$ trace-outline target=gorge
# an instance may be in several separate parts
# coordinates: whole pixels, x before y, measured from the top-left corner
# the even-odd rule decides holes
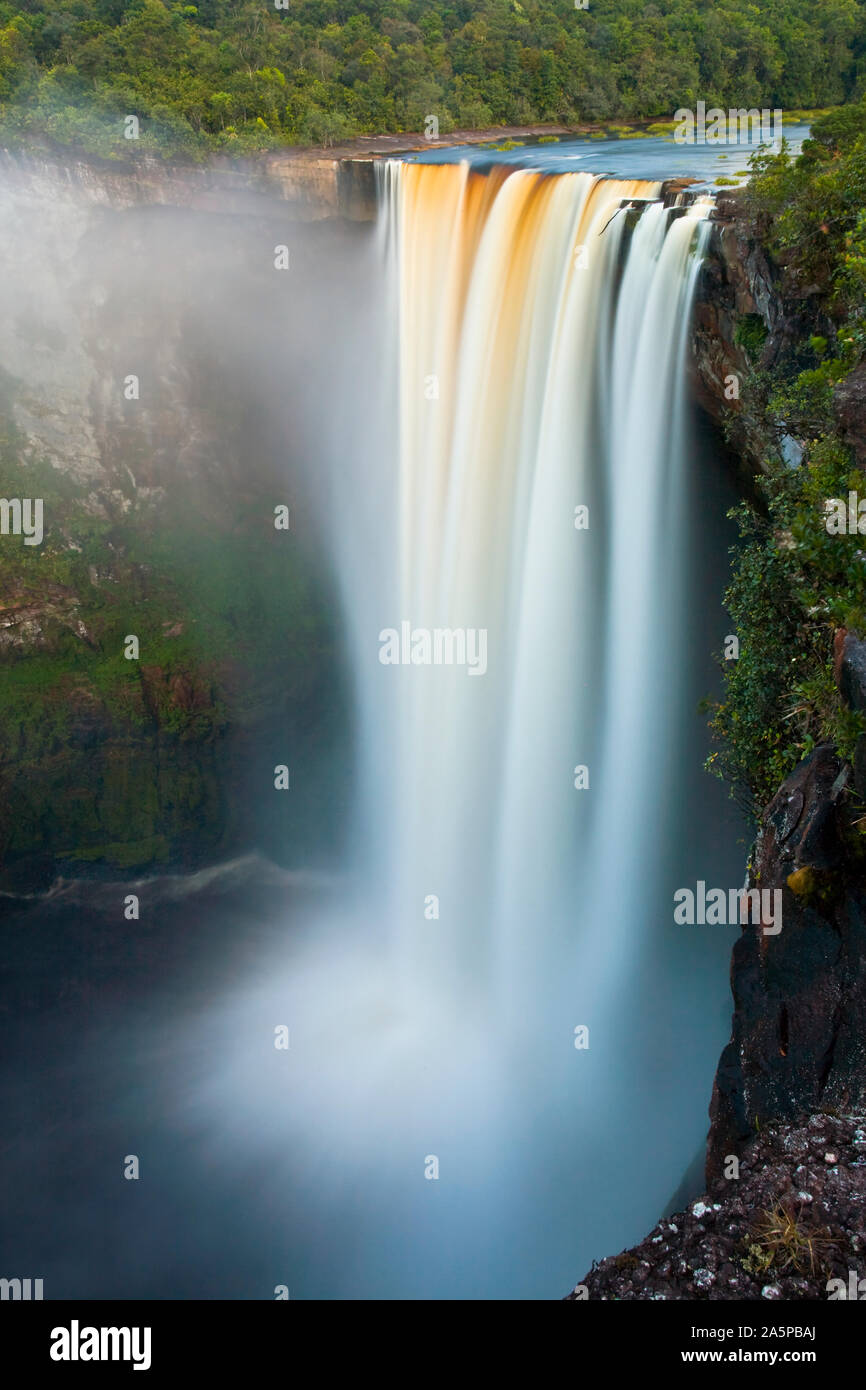
[[[160,209],[143,210],[123,182],[91,170],[44,231],[45,168],[17,175],[0,227],[45,292],[34,324],[8,288],[2,341],[5,441],[15,444],[17,477],[65,481],[51,508],[42,571],[3,577],[5,709],[3,878],[16,952],[35,921],[65,960],[63,1008],[46,1032],[55,1044],[93,992],[63,945],[72,920],[113,960],[110,923],[131,872],[163,944],[201,897],[214,928],[199,944],[235,964],[203,998],[195,983],[157,987],[126,1024],[106,1013],[101,1037],[124,1037],[147,1118],[145,1136],[178,1210],[193,1210],[171,1296],[266,1297],[277,1282],[310,1297],[557,1297],[589,1263],[646,1230],[670,1200],[703,1136],[709,1077],[728,1032],[725,959],[760,949],[735,926],[688,938],[673,917],[680,882],[742,883],[746,827],[701,767],[707,743],[698,709],[725,637],[726,512],[740,471],[692,408],[726,417],[725,377],[748,369],[735,324],[772,301],[736,250],[735,199],[711,200],[657,180],[389,160],[376,169],[379,217],[307,219],[313,198],[294,203],[233,171],[235,210],[186,207],[174,173]],[[105,1208],[89,1173],[81,1126],[68,1143],[77,1205],[99,1223],[110,1276],[39,1241],[47,1276],[69,1296],[156,1296],[169,1254],[162,1238],[126,1263],[121,1211]],[[410,614],[413,627],[487,634],[484,677],[448,663],[382,665],[379,634]],[[108,1101],[87,1132],[134,1151],[125,1079],[88,1036],[50,1085],[101,1083]],[[743,1141],[763,1057],[727,1056],[716,1083],[711,1164]],[[253,1171],[257,1178],[225,1260],[202,1276],[195,1242]],[[25,718],[32,661],[50,676],[70,723]],[[93,659],[150,617],[136,680]],[[36,1211],[32,1140],[18,1139],[11,1168],[26,1213]],[[153,383],[132,420],[111,393],[129,369]],[[257,951],[224,944],[251,909],[269,924]],[[291,559],[266,532],[275,503],[292,503]],[[281,866],[231,865],[221,888],[203,867],[254,849]],[[166,518],[202,519],[185,567]],[[271,767],[291,763],[293,809],[275,808]],[[290,243],[295,277],[284,294],[271,259],[274,244]],[[56,1004],[51,981],[24,985],[31,1009]],[[818,759],[819,816],[839,769]],[[285,1060],[261,1040],[279,1024],[292,1034]],[[750,1054],[749,999],[735,1024]],[[213,1195],[190,1197],[204,1163]],[[856,1066],[840,1049],[840,1095]],[[157,776],[139,784],[132,769],[151,759]],[[229,624],[199,640],[218,608]],[[111,255],[93,262],[94,229]]]

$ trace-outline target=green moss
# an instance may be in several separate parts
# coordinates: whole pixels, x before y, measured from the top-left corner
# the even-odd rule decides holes
[[[815,890],[815,873],[811,866],[804,866],[790,874],[787,879],[787,885],[796,896],[808,899]]]
[[[3,451],[0,480],[9,495],[44,496],[47,527],[42,547],[0,546],[0,591],[6,603],[24,604],[37,615],[38,637],[21,648],[0,649],[0,864],[5,872],[30,855],[99,863],[121,870],[188,853],[215,852],[227,831],[226,742],[290,704],[296,718],[321,719],[340,699],[334,656],[335,635],[313,557],[301,549],[294,534],[274,531],[271,499],[249,495],[226,524],[206,520],[193,502],[175,498],[170,516],[136,504],[118,520],[90,516],[75,485],[54,470],[17,463],[11,445]],[[123,641],[131,633],[140,639],[140,660],[126,660]]]
[[[760,356],[767,338],[768,331],[761,316],[757,314],[747,314],[741,316],[736,323],[734,334],[734,340],[737,345],[743,347],[752,360],[757,360]]]
[[[100,861],[114,868],[121,869],[136,869],[167,862],[170,856],[168,840],[163,836],[157,835],[138,841],[127,841],[95,846],[69,853],[70,859],[80,862],[95,863]]]

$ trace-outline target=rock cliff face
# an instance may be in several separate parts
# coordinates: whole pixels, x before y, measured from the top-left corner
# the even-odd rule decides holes
[[[830,748],[819,748],[793,772],[763,814],[749,869],[748,886],[782,893],[784,929],[777,935],[764,934],[760,925],[746,927],[733,952],[731,979],[735,1008],[732,1038],[721,1059],[713,1092],[707,1171],[709,1181],[717,1180],[729,1155],[769,1119],[792,1121],[826,1106],[861,1113],[866,1107],[866,917],[866,871],[850,824],[863,813],[865,742],[862,738],[852,767],[843,766]],[[740,194],[719,197],[709,252],[698,287],[693,338],[692,371],[696,397],[725,433],[745,481],[762,467],[769,451],[782,449],[789,462],[797,462],[796,442],[767,429],[729,388],[755,367],[770,369],[784,363],[793,346],[815,322],[809,303],[816,287],[803,286],[792,296],[780,267],[773,264],[752,234]],[[837,633],[836,677],[843,696],[853,710],[866,708],[865,644],[843,630]],[[866,437],[866,380],[856,371],[836,389],[835,408],[841,431],[857,455]]]
[[[732,1038],[720,1060],[712,1098],[707,1174],[711,1181],[722,1174],[727,1156],[735,1153],[767,1121],[793,1121],[818,1110],[866,1114],[866,877],[850,829],[860,796],[847,769],[829,748],[818,748],[785,782],[763,817],[750,868],[749,886],[782,892],[782,930],[776,935],[763,934],[760,924],[747,926],[733,950],[731,982],[735,1005]]]
[[[742,399],[741,386],[748,373],[755,368],[770,370],[785,363],[797,343],[810,333],[832,330],[830,325],[816,317],[812,302],[827,288],[811,285],[788,286],[780,267],[772,263],[751,229],[742,191],[718,195],[709,246],[697,287],[690,368],[694,398],[723,432],[742,486],[748,490],[754,474],[762,470],[769,452],[781,452],[787,460],[797,462],[802,443],[769,429],[753,415]],[[859,367],[837,386],[834,401],[837,424],[861,467],[866,466],[866,369]]]
[[[862,819],[866,790],[866,738],[858,740],[852,765],[842,763],[830,747],[818,747],[788,778],[763,814],[749,868],[749,886],[782,893],[783,929],[776,935],[765,934],[759,925],[748,925],[733,950],[731,982],[735,1005],[732,1038],[722,1054],[713,1091],[707,1161],[708,1180],[718,1179],[728,1155],[735,1152],[767,1120],[793,1121],[820,1109],[866,1115],[866,863],[854,823]],[[866,710],[866,642],[839,628],[835,643],[835,671],[840,693],[853,710]]]
[[[328,360],[312,320],[326,265],[345,266],[345,280],[328,268],[333,294],[350,304],[368,228],[352,226],[352,188],[330,161],[303,163],[304,173],[269,165],[178,170],[144,162],[128,170],[92,160],[65,168],[46,160],[6,158],[0,168],[0,255],[8,269],[0,296],[0,496],[44,499],[46,536],[42,546],[26,548],[19,536],[0,536],[0,890],[43,887],[57,873],[138,871],[157,865],[198,863],[255,843],[275,813],[274,848],[301,836],[306,813],[270,806],[262,789],[273,784],[273,767],[291,756],[284,744],[320,742],[326,726],[337,747],[340,676],[317,538],[305,516],[305,400],[332,384],[313,380],[307,353],[315,342],[315,358]],[[289,536],[274,531],[274,505],[286,504],[294,518]],[[274,266],[275,246],[286,245],[295,274],[281,276]],[[140,638],[140,658],[124,659],[124,638]]]
[[[761,248],[751,243],[736,197],[722,195],[717,199],[709,247],[699,278],[695,302],[690,370],[694,397],[711,418],[725,432],[740,479],[746,483],[761,466],[765,441],[757,421],[746,413],[740,399],[740,386],[752,366],[745,347],[738,342],[738,324],[750,316],[756,318],[769,337],[771,325],[778,326],[781,311],[773,292],[773,275]]]
[[[106,207],[117,211],[148,206],[174,207],[222,215],[260,212],[280,200],[293,220],[317,222],[339,217],[352,221],[371,221],[376,217],[374,159],[359,157],[326,157],[309,152],[278,153],[253,160],[233,160],[216,157],[201,165],[181,164],[145,156],[126,162],[90,157],[78,159],[61,156],[11,153],[0,150],[0,175],[6,181],[26,182],[36,198],[74,197],[80,206]]]

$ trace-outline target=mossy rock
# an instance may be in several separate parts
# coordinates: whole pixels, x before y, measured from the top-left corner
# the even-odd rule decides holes
[[[768,330],[761,316],[757,314],[745,314],[737,321],[734,332],[734,343],[743,348],[753,361],[760,357],[762,351],[768,335]],[[718,183],[724,182],[717,179]]]
[[[117,842],[81,849],[69,855],[70,860],[85,863],[103,862],[115,869],[139,869],[168,862],[170,855],[168,840],[160,834],[142,840]]]
[[[810,866],[804,866],[790,873],[786,881],[787,885],[796,896],[806,899],[814,893],[817,887],[815,872]]]

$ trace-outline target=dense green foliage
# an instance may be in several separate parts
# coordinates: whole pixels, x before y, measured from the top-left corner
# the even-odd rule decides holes
[[[738,508],[742,539],[727,600],[741,640],[739,661],[726,663],[727,694],[713,724],[723,746],[710,763],[750,796],[754,808],[766,803],[795,763],[819,742],[831,742],[849,759],[865,722],[844,705],[833,678],[833,634],[840,626],[866,636],[866,565],[862,535],[829,533],[824,509],[829,498],[847,499],[850,489],[866,499],[866,478],[840,433],[833,392],[866,358],[866,102],[839,110],[817,123],[801,157],[758,155],[748,197],[754,233],[769,251],[778,270],[777,295],[798,324],[770,371],[757,367],[763,339],[751,318],[743,323],[739,338],[757,366],[746,386],[747,405],[765,424],[767,449],[758,505]],[[786,465],[781,446],[786,435],[805,449],[799,466]]]
[[[39,135],[108,155],[129,154],[122,117],[134,113],[141,119],[141,148],[197,155],[214,148],[241,151],[288,143],[326,143],[363,132],[419,131],[432,113],[442,129],[560,120],[568,122],[661,116],[704,98],[708,104],[810,108],[839,104],[861,91],[866,73],[863,0],[824,0],[812,7],[790,0],[595,0],[583,11],[570,0],[288,0],[281,10],[270,0],[201,0],[195,5],[149,0],[0,0],[0,125],[6,141]]]

